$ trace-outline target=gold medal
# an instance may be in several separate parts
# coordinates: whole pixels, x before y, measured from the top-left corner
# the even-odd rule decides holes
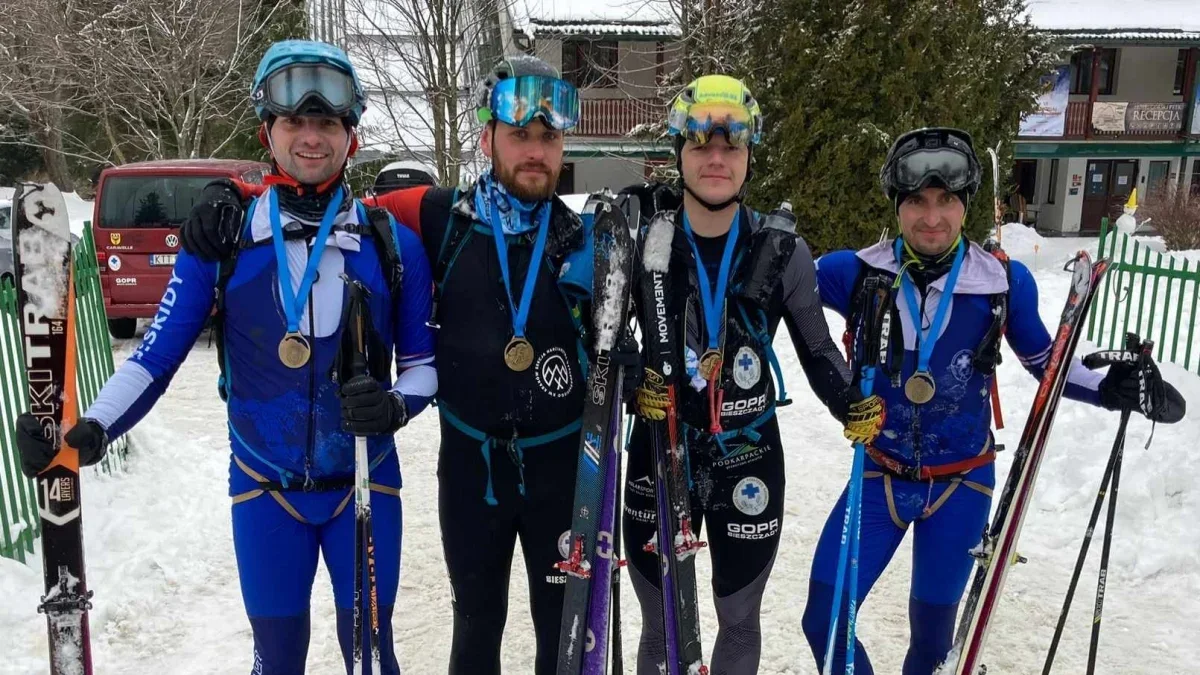
[[[311,348],[306,338],[297,332],[289,332],[284,335],[279,344],[278,353],[280,360],[285,366],[294,369],[300,368],[307,364],[311,355]]]
[[[702,356],[699,363],[699,372],[702,378],[707,381],[711,381],[722,366],[722,357],[721,352],[715,349],[708,349]]]
[[[506,346],[504,350],[504,359],[507,366],[512,370],[518,372],[525,371],[532,365],[534,358],[534,350],[530,342],[523,337],[518,337],[514,336]]]
[[[935,382],[931,374],[925,371],[917,371],[906,381],[904,390],[907,398],[912,402],[918,405],[928,403],[934,396],[936,389]]]

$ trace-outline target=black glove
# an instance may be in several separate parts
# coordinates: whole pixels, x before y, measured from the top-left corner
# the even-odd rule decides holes
[[[633,400],[635,393],[641,384],[643,371],[642,361],[637,342],[631,330],[626,328],[611,354],[612,363],[623,367],[623,375],[621,395],[622,402],[628,403]]]
[[[214,262],[226,259],[233,253],[238,243],[245,215],[245,205],[234,183],[226,178],[208,183],[186,221],[182,224],[180,232],[181,247],[189,253],[207,262]]]
[[[34,477],[45,469],[58,453],[59,447],[57,441],[45,437],[43,428],[37,418],[29,413],[23,413],[17,417],[15,431],[16,445],[20,454],[22,472],[29,477]],[[83,418],[65,434],[64,441],[79,452],[79,465],[84,466],[95,464],[103,458],[108,440],[105,429],[96,421],[88,418]]]
[[[1133,410],[1141,412],[1148,420],[1170,424],[1180,421],[1186,412],[1186,402],[1176,388],[1164,381],[1151,355],[1153,343],[1148,341],[1144,343],[1133,333],[1126,335],[1126,349],[1097,352],[1084,357],[1083,364],[1092,369],[1108,366],[1108,372],[1099,385],[1099,394],[1102,406],[1111,410]]]
[[[342,422],[342,430],[357,436],[393,434],[407,423],[408,419],[406,407],[402,397],[385,389],[378,380],[364,374],[352,377],[343,384],[340,390]]]

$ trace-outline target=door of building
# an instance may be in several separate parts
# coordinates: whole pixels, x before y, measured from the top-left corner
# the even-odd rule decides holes
[[[1110,160],[1090,160],[1087,164],[1085,179],[1085,186],[1080,223],[1080,234],[1095,234],[1099,232],[1102,217],[1106,214],[1108,205],[1111,164]]]
[[[1102,219],[1106,216],[1113,220],[1120,215],[1122,209],[1136,183],[1138,172],[1138,160],[1089,160],[1085,180],[1085,188],[1080,223],[1080,234],[1097,234],[1100,230]]]

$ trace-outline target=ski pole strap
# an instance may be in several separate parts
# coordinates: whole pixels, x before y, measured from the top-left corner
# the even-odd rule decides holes
[[[498,506],[498,501],[494,494],[491,458],[493,448],[497,445],[503,445],[519,472],[519,480],[518,489],[521,496],[525,497],[524,470],[524,450],[547,444],[579,432],[582,427],[582,418],[577,418],[569,424],[559,429],[543,434],[526,438],[517,436],[506,439],[491,436],[469,425],[451,411],[443,400],[437,407],[445,421],[462,433],[472,439],[481,442],[480,450],[487,472],[487,481],[484,500],[489,506]]]
[[[990,433],[979,455],[963,460],[935,466],[909,465],[903,463],[873,446],[865,446],[866,454],[885,471],[899,478],[915,482],[934,481],[947,481],[967,473],[974,469],[995,461],[996,453],[992,445],[992,438]]]

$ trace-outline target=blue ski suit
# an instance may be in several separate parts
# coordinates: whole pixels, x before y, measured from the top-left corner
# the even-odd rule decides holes
[[[352,497],[355,438],[341,429],[341,411],[331,367],[341,339],[343,305],[347,296],[342,274],[367,286],[373,328],[396,361],[398,377],[391,390],[403,397],[410,419],[427,406],[437,387],[432,334],[425,324],[430,314],[431,273],[417,234],[392,220],[391,227],[403,267],[403,291],[392,298],[372,237],[365,236],[366,211],[359,203],[346,199],[320,258],[318,272],[300,318],[300,330],[313,349],[307,364],[294,370],[282,364],[276,350],[287,328],[280,297],[280,280],[270,221],[270,199],[260,198],[248,209],[242,239],[253,243],[241,249],[226,287],[224,307],[224,381],[221,385],[228,407],[233,536],[243,598],[254,636],[254,674],[291,675],[304,673],[308,645],[310,593],[320,552],[333,582],[339,641],[350,673],[353,626],[355,519]],[[137,351],[113,374],[87,413],[115,437],[131,429],[163,394],[212,312],[219,268],[181,250],[159,308]],[[399,673],[392,647],[390,620],[398,584],[401,542],[400,468],[393,436],[368,437],[378,594],[383,673]],[[310,255],[310,237],[284,237],[290,278],[295,293]],[[286,212],[279,214],[282,232],[296,228],[300,220]]]
[[[936,385],[934,399],[920,406],[907,400],[903,385],[917,368],[917,336],[904,292],[892,293],[902,330],[903,349],[898,378],[877,370],[873,388],[886,404],[886,422],[873,448],[903,467],[948,465],[988,454],[992,449],[990,402],[992,373],[978,371],[973,357],[993,324],[993,296],[1006,293],[1008,314],[1005,337],[1029,374],[1040,379],[1053,343],[1038,313],[1038,290],[1030,271],[1017,260],[1005,265],[977,245],[969,243],[948,310],[929,363]],[[993,462],[934,480],[912,480],[867,457],[864,475],[857,602],[862,603],[912,525],[915,535],[909,610],[911,636],[903,675],[929,675],[950,650],[957,607],[975,560],[968,552],[979,543],[989,511],[995,479]],[[877,269],[890,283],[901,270],[890,241],[859,251],[837,251],[818,260],[818,286],[823,303],[846,317],[853,316],[863,273]],[[819,667],[824,661],[846,497],[845,490],[827,519],[816,549],[803,628]],[[1103,375],[1089,371],[1076,361],[1071,364],[1065,396],[1099,406],[1098,384]],[[923,294],[918,288],[925,330],[931,326],[948,274],[930,282]],[[873,671],[861,642],[856,642],[855,671],[870,675]],[[834,672],[845,670],[845,638],[835,641]],[[842,607],[838,636],[845,636],[847,609]]]

